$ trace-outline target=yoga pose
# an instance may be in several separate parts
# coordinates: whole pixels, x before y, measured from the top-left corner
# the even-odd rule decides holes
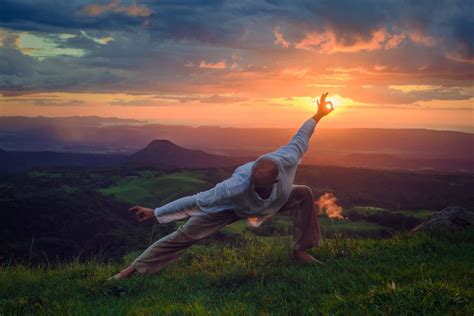
[[[130,277],[136,272],[147,275],[155,274],[179,257],[184,250],[196,242],[214,233],[233,222],[244,219],[252,226],[258,226],[265,220],[279,212],[291,211],[293,223],[293,260],[303,263],[319,263],[321,262],[306,252],[310,248],[320,246],[321,236],[319,224],[314,207],[314,201],[311,188],[305,185],[297,185],[293,184],[297,167],[308,147],[309,142],[317,123],[334,109],[331,101],[326,101],[327,92],[319,99],[317,113],[305,122],[288,143],[275,151],[262,155],[255,160],[240,166],[235,170],[231,177],[219,183],[209,190],[181,198],[155,209],[138,206],[131,207],[129,210],[134,212],[140,222],[156,219],[160,224],[190,217],[187,222],[169,235],[163,237],[151,245],[128,266],[111,278],[118,279]]]

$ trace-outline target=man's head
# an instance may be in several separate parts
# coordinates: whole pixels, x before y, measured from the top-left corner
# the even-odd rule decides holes
[[[251,175],[250,179],[253,186],[259,188],[271,188],[278,178],[279,172],[278,165],[272,160],[263,158],[256,161],[252,169]]]

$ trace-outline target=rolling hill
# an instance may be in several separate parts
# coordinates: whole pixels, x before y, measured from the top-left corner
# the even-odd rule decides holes
[[[168,140],[159,139],[153,141],[145,148],[129,156],[124,163],[124,166],[129,167],[153,167],[161,169],[184,168],[214,168],[237,165],[241,162],[245,162],[243,158],[236,158],[210,154],[200,150],[192,150],[181,147]]]

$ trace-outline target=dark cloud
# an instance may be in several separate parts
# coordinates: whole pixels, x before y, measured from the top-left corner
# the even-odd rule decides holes
[[[301,55],[293,45],[312,32],[332,34],[339,49],[334,51],[341,54],[341,48],[358,46],[361,42],[373,41],[374,32],[382,28],[388,35],[383,46],[352,56],[352,61],[370,62],[386,65],[380,74],[395,74],[393,80],[397,80],[397,76],[412,77],[419,81],[435,84],[446,78],[453,81],[472,81],[474,48],[473,39],[473,0],[417,1],[382,0],[256,1],[203,1],[135,1],[102,0],[98,1],[74,0],[68,1],[0,0],[0,25],[6,33],[0,48],[0,92],[9,94],[36,91],[125,91],[131,93],[190,93],[202,86],[225,86],[226,82],[231,89],[242,85],[237,75],[275,75],[292,55],[299,63]],[[27,55],[27,51],[20,51],[15,42],[20,31],[25,31],[47,40],[59,49],[81,49],[83,56],[52,56],[41,60]],[[392,91],[382,91],[390,96],[391,102],[408,102],[429,96],[400,95]],[[274,29],[278,27],[288,44],[287,48],[275,45]],[[233,100],[210,91],[207,102],[233,102]],[[195,67],[201,63],[209,64],[218,62],[226,64],[217,71]],[[431,91],[432,97],[457,99],[459,95]],[[360,73],[361,80],[375,80],[369,75]],[[311,51],[315,59],[322,58],[321,52]],[[340,67],[345,67],[346,58],[339,58]],[[388,44],[393,39],[397,44]]]
[[[5,86],[12,84],[18,79],[22,77],[27,77],[31,76],[35,74],[35,68],[39,62],[34,58],[23,54],[15,48],[5,47],[0,49],[0,87]]]
[[[51,98],[34,98],[18,97],[14,97],[16,98],[6,99],[2,99],[2,102],[9,103],[14,103],[29,104],[39,106],[80,106],[85,105],[85,102],[81,100],[71,99],[73,100],[66,100]]]
[[[373,31],[381,27],[395,30],[408,27],[430,34],[442,33],[439,28],[455,29],[454,34],[465,38],[472,19],[473,2],[469,0],[453,0],[435,1],[429,0],[409,1],[387,0],[366,0],[354,1],[350,0],[288,1],[159,1],[138,1],[135,7],[147,10],[146,16],[129,14],[126,9],[134,6],[129,2],[116,0],[95,2],[91,1],[63,1],[45,0],[40,2],[32,0],[3,0],[0,9],[0,26],[12,29],[43,31],[49,32],[54,28],[65,30],[82,29],[109,31],[139,30],[150,33],[157,39],[168,39],[197,41],[205,43],[223,43],[236,46],[250,27],[264,27],[268,25],[281,24],[285,26],[288,38],[295,40],[304,36],[304,32],[313,31],[330,30],[335,33],[339,42],[345,45],[351,45],[358,39],[369,39]],[[91,7],[113,8],[118,6],[125,8],[124,10],[105,10],[100,14],[92,15],[84,13],[85,9]],[[144,18],[150,25],[143,29]]]
[[[100,45],[97,41],[92,40],[94,39],[85,35],[87,34],[83,32],[78,32],[78,33],[74,35],[74,37],[64,39],[60,39],[56,38],[55,41],[59,42],[58,43],[57,47],[64,48],[68,48],[81,49],[90,52],[94,51],[100,48],[101,43]]]
[[[454,106],[437,107],[423,106],[423,107],[415,105],[404,106],[402,105],[386,105],[382,108],[387,109],[392,109],[415,110],[421,110],[421,109],[434,111],[464,111],[469,112],[473,110],[472,107],[452,107]],[[345,107],[348,108],[355,109],[357,110],[370,109],[380,109],[380,105],[349,105]]]
[[[0,26],[11,29],[27,31],[50,32],[64,32],[73,29],[91,29],[108,30],[127,29],[131,30],[138,26],[143,25],[143,16],[131,16],[122,12],[110,12],[104,15],[91,16],[84,13],[82,9],[91,2],[85,1],[72,0],[68,1],[42,0],[41,2],[33,0],[2,0],[0,3]]]
[[[77,58],[61,56],[50,58],[40,61],[15,49],[0,47],[0,92],[4,94],[18,94],[32,92],[48,91],[52,92],[57,91],[84,91],[91,90],[100,91],[101,87],[105,88],[112,85],[120,83],[125,77],[121,72],[113,69],[103,69],[100,71],[94,67],[78,67]]]
[[[156,99],[176,101],[181,102],[179,103],[195,102],[197,101],[203,103],[216,103],[220,104],[227,103],[232,103],[243,102],[249,99],[241,96],[233,96],[219,95],[215,95],[207,96],[202,96],[198,95],[194,96],[182,95],[184,96],[174,95],[173,96],[167,95],[160,95],[153,97]]]
[[[459,53],[461,55],[474,60],[474,16],[464,16],[460,17],[453,21],[454,26],[453,31],[453,37],[455,41],[457,41],[459,48],[460,48]]]
[[[470,91],[460,88],[440,88],[422,89],[406,91],[385,86],[373,86],[369,87],[353,86],[345,87],[338,91],[342,96],[350,98],[355,101],[371,104],[385,104],[389,105],[412,104],[419,101],[444,100],[467,100],[473,97],[469,92]]]

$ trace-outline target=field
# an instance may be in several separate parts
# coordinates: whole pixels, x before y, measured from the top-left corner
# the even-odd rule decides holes
[[[151,173],[147,173],[143,172],[137,176],[126,177],[117,184],[110,187],[97,190],[105,195],[113,196],[122,201],[133,204],[148,203],[159,201],[163,203],[167,203],[179,197],[187,194],[191,194],[205,187],[206,181],[202,180],[196,172],[184,171],[163,175],[158,177]]]
[[[107,278],[136,256],[136,252],[125,257],[125,263],[101,263],[95,260],[39,267],[3,265],[0,271],[0,315],[17,314],[136,315],[179,315],[183,314],[208,315],[276,315],[299,314],[303,315],[326,314],[342,315],[365,314],[418,314],[441,315],[450,314],[469,315],[474,311],[474,290],[472,282],[474,263],[474,230],[453,235],[437,236],[399,234],[390,239],[381,240],[340,238],[326,239],[322,247],[311,252],[327,264],[320,266],[298,266],[289,259],[290,241],[288,237],[261,238],[246,234],[240,244],[226,244],[207,242],[195,245],[177,261],[158,275],[151,277],[139,276],[127,281],[107,281]]]

